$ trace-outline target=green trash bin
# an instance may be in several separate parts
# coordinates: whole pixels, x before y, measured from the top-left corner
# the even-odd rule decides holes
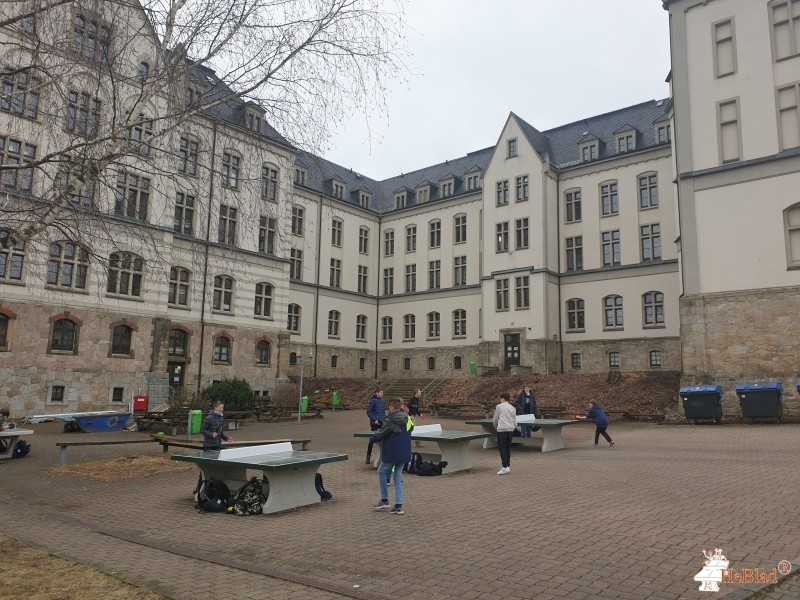
[[[335,391],[332,395],[332,405],[333,409],[340,405],[341,400],[340,393]]]
[[[469,364],[469,369],[470,373],[474,375],[475,374],[477,373],[477,366],[475,361],[470,361]]]
[[[307,412],[308,408],[309,399],[308,396],[303,396],[301,400],[301,412],[303,413]]]
[[[203,415],[201,410],[189,410],[190,420],[190,434],[200,434]]]

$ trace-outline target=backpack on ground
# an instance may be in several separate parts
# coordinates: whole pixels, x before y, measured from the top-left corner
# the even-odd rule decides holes
[[[237,491],[233,504],[233,513],[240,516],[259,514],[263,512],[263,506],[267,500],[260,481],[254,476]]]
[[[81,431],[78,424],[75,420],[65,421],[63,428],[63,432],[66,433],[78,432]]]
[[[417,453],[412,453],[412,457],[410,462],[405,465],[404,470],[409,474],[418,474],[419,469],[423,462],[424,462],[421,454]]]
[[[230,492],[228,486],[222,481],[215,478],[210,478],[203,481],[199,488],[197,495],[197,508],[202,511],[211,512],[227,512],[228,504],[230,497]]]
[[[438,463],[428,462],[423,462],[417,466],[416,474],[420,476],[435,476],[442,475],[443,469],[447,467],[447,461],[442,461]]]
[[[28,455],[32,446],[27,442],[23,440],[18,440],[15,445],[12,452],[12,458],[22,458]]]
[[[315,484],[316,490],[319,494],[322,501],[326,501],[332,499],[332,493],[325,490],[323,483],[322,475],[320,473],[316,473],[315,478]]]

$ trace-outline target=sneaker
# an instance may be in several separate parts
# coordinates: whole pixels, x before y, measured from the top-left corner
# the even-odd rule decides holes
[[[510,472],[510,468],[508,467],[503,467],[496,473],[499,475],[506,474]]]
[[[391,509],[390,513],[392,514],[403,515],[404,511],[402,505],[396,505]]]
[[[610,446],[612,446],[613,447],[615,443],[615,441],[613,440],[610,441]]]
[[[373,507],[376,510],[382,510],[390,508],[390,506],[387,501],[382,500]]]

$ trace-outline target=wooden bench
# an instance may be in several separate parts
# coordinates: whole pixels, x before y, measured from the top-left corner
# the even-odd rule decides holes
[[[260,412],[257,418],[260,421],[263,417],[273,422],[296,419],[298,414],[298,409],[295,407],[274,407],[268,410]],[[322,411],[318,408],[309,407],[306,413],[300,413],[302,418],[323,418]]]
[[[477,413],[483,413],[485,417],[487,413],[486,406],[479,404],[472,403],[466,404],[449,404],[431,403],[430,408],[430,414],[432,417],[447,416],[443,413],[448,413],[456,416],[460,416],[460,412],[464,410],[471,410]]]
[[[154,440],[146,439],[132,439],[130,440],[93,441],[56,442],[56,446],[60,446],[60,464],[63,465],[67,463],[67,448],[71,446],[89,446],[110,445],[114,445],[138,443],[150,443]]]
[[[542,406],[538,407],[538,411],[540,418],[552,419],[561,417],[567,414],[566,411],[566,407],[562,406]]]
[[[152,440],[162,445],[163,452],[167,452],[170,446],[185,448],[199,449],[202,450],[203,446],[203,440],[179,439],[155,435],[151,435]],[[288,442],[292,444],[300,444],[302,450],[306,450],[311,439],[280,439],[278,440],[237,441],[231,442],[224,442],[223,447],[227,448],[274,444]]]

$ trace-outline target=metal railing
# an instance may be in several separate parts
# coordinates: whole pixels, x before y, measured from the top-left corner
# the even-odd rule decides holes
[[[429,394],[436,391],[447,381],[452,378],[453,366],[451,362],[447,368],[442,370],[431,382],[422,389],[423,397],[427,398]]]

